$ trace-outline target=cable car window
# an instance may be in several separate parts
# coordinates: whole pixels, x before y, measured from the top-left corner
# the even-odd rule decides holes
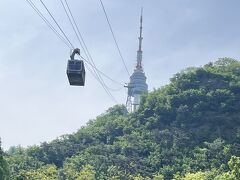
[[[81,70],[82,69],[82,65],[81,62],[76,62],[75,66],[76,70]]]

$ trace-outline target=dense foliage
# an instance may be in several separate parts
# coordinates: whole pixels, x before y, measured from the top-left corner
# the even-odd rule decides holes
[[[5,159],[4,160],[4,156],[3,152],[1,148],[1,140],[0,143],[0,180],[8,180],[9,178],[9,168]]]
[[[124,106],[117,105],[79,129],[75,134],[65,135],[49,143],[43,143],[39,146],[34,146],[24,149],[20,147],[11,147],[5,157],[11,170],[11,179],[65,179],[69,180],[82,179],[154,179],[159,180],[163,179],[188,180],[198,179],[233,180],[240,179],[240,64],[236,59],[224,58],[199,68],[189,68],[177,74],[171,79],[170,84],[143,96],[141,105],[137,113],[127,114]],[[0,155],[0,173],[2,164]]]

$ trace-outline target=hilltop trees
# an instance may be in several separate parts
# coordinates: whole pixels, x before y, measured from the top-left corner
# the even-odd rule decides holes
[[[4,158],[4,156],[3,152],[1,148],[1,139],[0,142],[0,179],[3,180],[9,180],[9,171],[7,163]]]
[[[87,125],[79,129],[75,134],[65,135],[49,143],[43,143],[39,146],[35,146],[9,153],[7,158],[11,171],[12,179],[21,176],[47,178],[42,173],[52,178],[68,179],[68,180],[89,178],[90,179],[141,179],[170,180],[211,179],[220,180],[224,179],[231,180],[239,178],[240,136],[240,64],[236,59],[225,58],[198,68],[189,68],[175,75],[168,85],[143,96],[141,105],[137,113],[127,114],[124,106],[115,106],[93,120],[89,121]]]

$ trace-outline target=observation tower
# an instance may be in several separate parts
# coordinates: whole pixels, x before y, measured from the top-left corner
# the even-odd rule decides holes
[[[128,83],[124,86],[127,88],[128,88],[128,95],[126,105],[128,112],[136,112],[139,107],[141,99],[141,95],[146,92],[148,91],[148,86],[146,82],[146,78],[147,79],[143,70],[142,63],[142,53],[143,55],[142,46],[142,42],[143,38],[142,36],[142,32],[143,26],[142,28],[143,18],[142,11],[141,9],[140,26],[140,35],[138,39],[139,39],[139,45],[137,53],[137,63],[134,70],[133,74],[130,77],[130,83]]]

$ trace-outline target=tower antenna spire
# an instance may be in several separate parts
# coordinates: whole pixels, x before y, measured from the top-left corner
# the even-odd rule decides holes
[[[137,62],[136,69],[141,70],[142,70],[142,42],[143,38],[142,35],[143,25],[142,27],[143,21],[143,8],[141,8],[140,24],[140,34],[138,40],[139,38],[139,47],[137,53]]]
[[[143,40],[142,35],[142,30],[143,26],[142,28],[143,18],[143,8],[141,8],[141,12],[140,23],[140,31],[139,44],[139,51],[141,51],[142,43],[142,38]]]

